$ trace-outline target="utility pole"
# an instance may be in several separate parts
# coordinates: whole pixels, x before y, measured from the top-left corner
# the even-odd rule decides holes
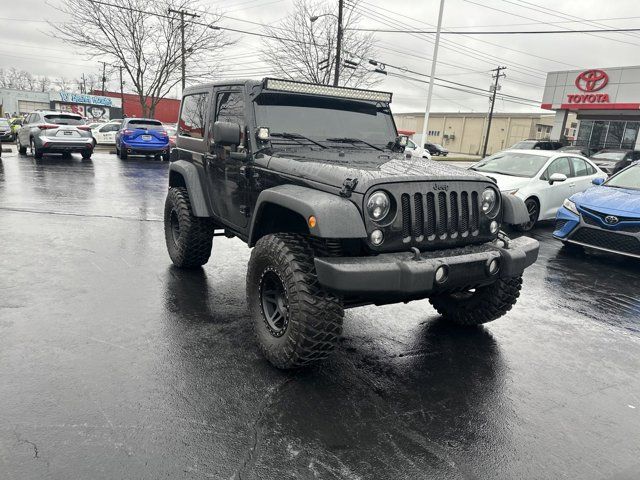
[[[102,95],[104,95],[106,78],[106,62],[102,61],[104,62],[101,62],[103,66],[102,77]]]
[[[495,100],[498,88],[498,84],[499,78],[507,76],[504,74],[500,74],[501,71],[506,69],[507,67],[502,66],[498,66],[497,68],[492,70],[495,74],[493,77],[495,80],[494,84],[492,88],[493,92],[491,99],[491,103],[485,140],[483,148],[482,157],[483,159],[486,155],[488,145],[491,126],[493,113],[494,109]]]
[[[87,93],[86,88],[86,82],[85,75],[83,72],[82,77],[82,93],[85,94]]]
[[[424,118],[421,139],[421,146],[423,147],[427,140],[427,132],[432,96],[436,70],[439,44],[444,6],[444,0],[440,0],[440,4],[437,27],[432,60],[430,76],[427,97],[427,101]]]
[[[339,80],[341,60],[342,37],[343,35],[343,0],[339,0],[338,15],[337,35],[336,48],[336,58],[334,78],[334,86],[339,86]]]
[[[170,8],[168,10],[169,13],[176,13],[180,15],[181,43],[181,74],[182,76],[181,81],[182,89],[184,92],[186,80],[186,58],[185,37],[185,15],[193,18],[197,18],[200,16],[195,14],[190,13],[183,9],[177,10]]]
[[[118,66],[119,70],[120,91],[121,103],[122,117],[125,118],[125,105],[123,89],[124,82],[123,81],[123,67],[124,66],[120,65]]]

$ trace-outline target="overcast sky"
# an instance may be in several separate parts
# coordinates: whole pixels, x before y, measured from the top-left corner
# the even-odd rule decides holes
[[[486,89],[492,80],[490,70],[498,65],[507,66],[507,76],[502,82],[502,93],[540,101],[546,72],[587,67],[610,67],[636,64],[640,45],[640,33],[628,33],[499,36],[495,35],[471,36],[443,35],[436,75],[445,79]],[[619,0],[604,2],[600,0],[445,0],[443,30],[515,30],[600,28],[603,24],[613,28],[637,28],[640,15],[640,3],[636,0]],[[7,0],[11,7],[0,14],[1,30],[0,65],[5,68],[14,66],[34,74],[78,78],[82,74],[99,73],[99,65],[96,60],[90,61],[78,51],[51,37],[47,20],[64,22],[66,18],[57,8],[63,0]],[[437,21],[439,0],[362,0],[362,16],[359,27],[389,29],[401,24],[407,29],[431,29]],[[403,33],[376,33],[377,59],[426,74],[430,71],[433,51],[433,35],[411,35]],[[292,0],[201,0],[200,5],[208,5],[231,18],[224,18],[221,25],[246,30],[260,31],[260,27],[241,20],[274,25],[292,9]],[[419,111],[425,108],[427,85],[404,79],[385,77],[377,88],[394,92],[394,111]],[[484,97],[436,86],[431,111],[488,111],[488,100]],[[234,65],[235,71],[245,67],[248,72],[259,74],[263,72],[259,54],[260,38],[231,34],[237,43],[224,54],[225,58],[241,55],[240,65]],[[495,105],[498,112],[539,111],[537,108],[499,100]],[[583,19],[598,21],[601,25],[578,23]]]

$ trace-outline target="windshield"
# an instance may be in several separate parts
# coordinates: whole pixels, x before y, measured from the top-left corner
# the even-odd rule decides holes
[[[329,98],[274,94],[261,94],[254,103],[257,126],[268,127],[271,133],[283,133],[298,134],[330,146],[332,142],[326,139],[357,139],[382,148],[395,141],[396,133],[390,110],[387,105]],[[370,148],[366,144],[342,142],[335,144],[343,148]],[[283,141],[277,138],[271,144],[276,144]]]
[[[440,150],[442,150],[445,148],[442,145],[438,144],[434,144],[435,147]]]
[[[532,178],[539,172],[550,157],[526,153],[510,152],[501,152],[485,159],[471,168],[476,171],[520,177]]]
[[[535,141],[521,141],[512,146],[511,149],[533,149],[537,142]]]
[[[44,117],[47,122],[52,124],[63,125],[83,125],[85,122],[81,117],[73,115],[57,114],[51,114],[49,115],[45,115]]]
[[[640,190],[640,163],[633,166],[622,171],[605,182],[604,185],[611,187],[623,188]]]
[[[618,161],[623,159],[626,153],[627,152],[621,151],[623,152],[617,151],[602,151],[593,155],[591,158],[595,160],[607,160]]]

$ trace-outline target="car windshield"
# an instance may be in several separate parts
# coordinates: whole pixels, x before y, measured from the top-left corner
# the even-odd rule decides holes
[[[618,161],[623,159],[626,153],[627,152],[621,151],[602,151],[593,155],[591,158],[595,160],[609,160]]]
[[[604,183],[604,185],[611,187],[640,190],[640,163],[628,168],[613,176]]]
[[[84,120],[80,117],[75,115],[55,114],[44,115],[45,121],[52,124],[63,125],[83,125],[85,124]]]
[[[310,139],[330,146],[332,142],[326,139],[339,139],[352,138],[380,147],[384,147],[391,143],[395,142],[396,132],[388,105],[320,97],[313,97],[285,94],[269,94],[261,94],[254,103],[257,125],[269,128],[271,133],[280,133],[284,132],[302,135]],[[351,148],[372,148],[363,143],[333,142],[342,149],[347,145]],[[278,139],[272,144],[284,141]]]
[[[549,157],[545,156],[526,153],[510,152],[501,152],[483,160],[470,169],[482,172],[500,174],[519,177],[532,178],[539,172],[549,159]]]
[[[442,145],[438,144],[434,144],[434,145],[437,149],[444,150],[444,147]]]
[[[138,120],[130,120],[127,125],[127,128],[138,129],[142,129],[161,130],[164,128],[163,124],[159,121],[148,119],[140,119]]]
[[[533,149],[537,142],[535,141],[521,141],[512,146],[511,149]]]

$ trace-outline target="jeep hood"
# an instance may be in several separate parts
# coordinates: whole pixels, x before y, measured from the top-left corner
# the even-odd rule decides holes
[[[273,171],[341,188],[347,178],[359,180],[354,192],[363,193],[376,184],[393,182],[438,180],[439,181],[458,181],[462,180],[487,181],[487,178],[475,172],[438,162],[416,157],[406,157],[405,155],[386,152],[378,152],[370,150],[341,151],[333,149],[324,151],[304,152],[284,152],[275,154],[268,158],[268,168]]]
[[[636,190],[618,188],[603,186],[594,186],[583,192],[575,194],[571,198],[578,206],[592,209],[604,213],[625,216],[638,216],[640,219],[640,191]]]

